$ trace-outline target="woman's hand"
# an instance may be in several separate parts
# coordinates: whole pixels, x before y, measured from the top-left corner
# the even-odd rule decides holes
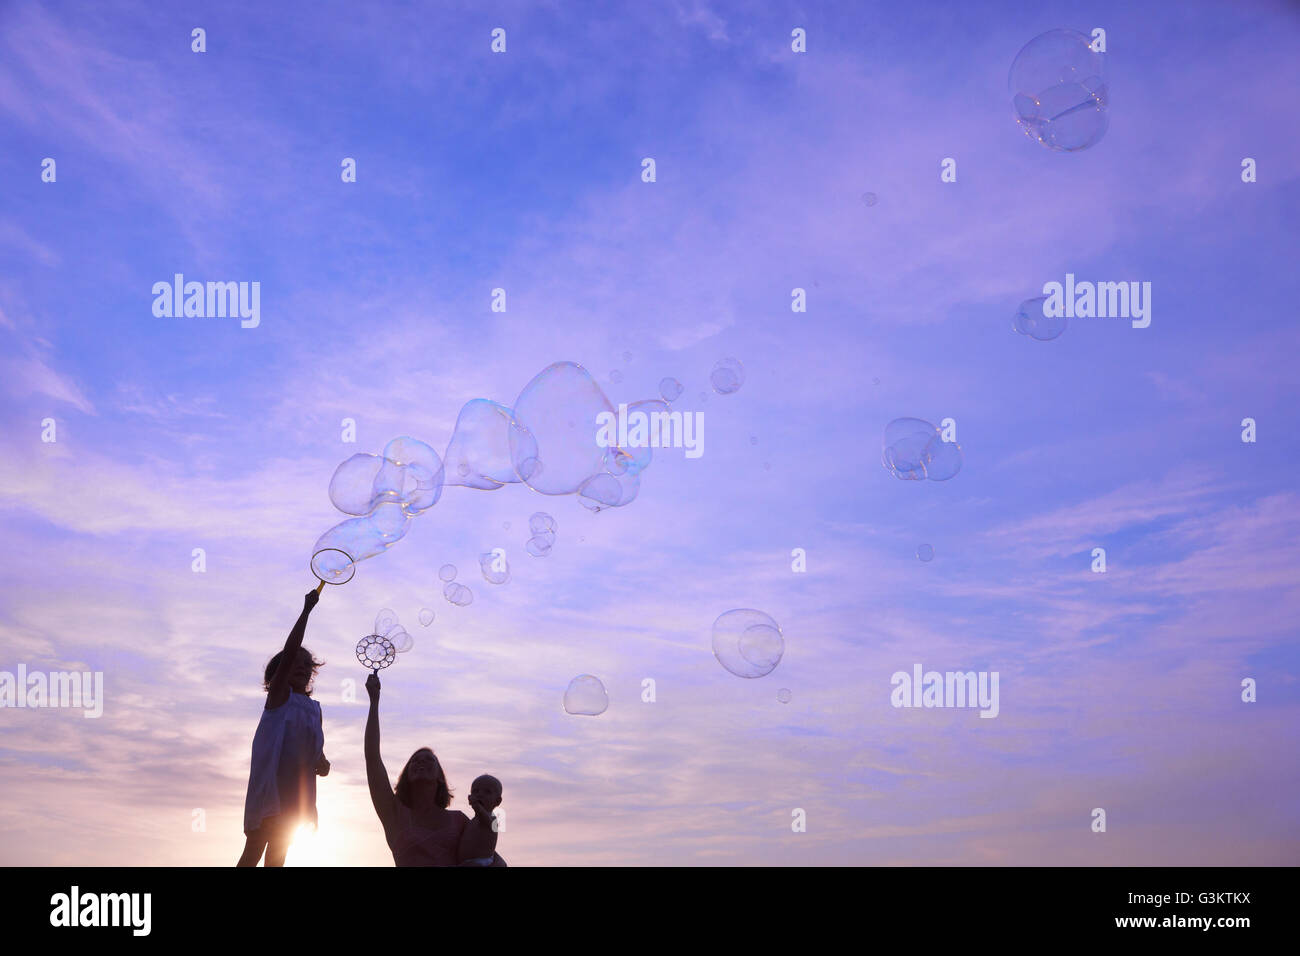
[[[328,775],[330,770],[330,763],[323,753],[316,767],[316,774],[323,777]]]
[[[319,601],[320,595],[315,589],[306,593],[304,600],[303,614],[309,614]]]
[[[380,697],[381,684],[377,674],[372,672],[366,681],[365,686],[372,703],[377,703]]]

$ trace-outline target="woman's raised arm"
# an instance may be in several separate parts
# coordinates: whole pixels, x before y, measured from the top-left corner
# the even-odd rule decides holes
[[[373,806],[388,837],[396,817],[395,796],[380,754],[380,734],[378,708],[381,686],[377,674],[372,673],[365,683],[370,699],[369,713],[365,729],[364,748],[368,783]]]

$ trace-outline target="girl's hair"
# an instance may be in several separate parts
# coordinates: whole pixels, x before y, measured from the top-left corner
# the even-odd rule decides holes
[[[422,752],[428,752],[434,759],[438,772],[435,799],[439,806],[445,810],[451,802],[452,793],[449,788],[445,773],[440,762],[430,748],[418,748],[408,760],[399,777],[395,790],[395,794],[398,800],[407,807],[411,807],[410,784],[407,778],[407,772],[414,757]]]
[[[274,655],[266,665],[263,684],[264,690],[269,691],[270,685],[283,654],[283,649]],[[312,691],[315,677],[319,669],[326,662],[317,659],[304,647],[300,647],[299,653],[307,653],[312,661],[312,672],[304,691],[309,696]]]

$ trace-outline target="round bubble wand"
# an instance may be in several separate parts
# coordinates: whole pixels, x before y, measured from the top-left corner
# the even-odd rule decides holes
[[[325,548],[313,554],[310,563],[312,573],[320,580],[315,593],[320,594],[325,584],[341,585],[350,581],[355,574],[356,564],[353,558],[341,549]]]
[[[393,643],[386,637],[376,634],[371,634],[361,639],[356,646],[356,655],[359,662],[371,669],[376,676],[378,671],[391,665],[396,659],[397,650]]]

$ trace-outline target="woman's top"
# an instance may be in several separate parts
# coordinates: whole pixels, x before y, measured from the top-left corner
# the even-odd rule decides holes
[[[316,798],[316,769],[323,755],[323,737],[322,716],[319,703],[307,695],[291,691],[287,702],[275,708],[264,708],[254,737],[245,810],[244,829],[246,834],[256,831],[267,818],[279,816],[287,823],[317,823]]]
[[[394,802],[396,814],[389,840],[395,863],[397,867],[418,866],[458,866],[458,847],[469,818],[461,810],[445,810],[441,816],[441,825],[436,828],[415,821],[412,810],[396,798]]]

